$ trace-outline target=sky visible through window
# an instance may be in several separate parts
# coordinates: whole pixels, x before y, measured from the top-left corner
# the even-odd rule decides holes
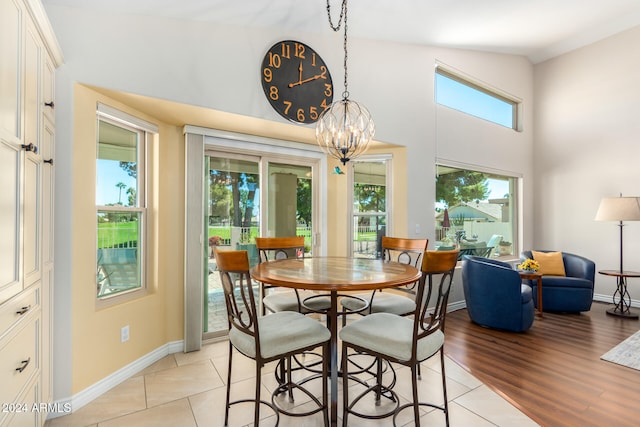
[[[97,166],[97,184],[96,204],[100,206],[104,206],[118,203],[120,201],[123,206],[128,206],[128,195],[126,191],[129,187],[136,188],[136,180],[127,174],[124,169],[119,166],[119,161],[98,159]],[[120,182],[126,184],[121,192],[117,185]]]
[[[440,104],[457,110],[498,124],[509,128],[513,128],[513,106],[509,103],[480,91],[450,78],[442,74],[436,73],[436,102]]]

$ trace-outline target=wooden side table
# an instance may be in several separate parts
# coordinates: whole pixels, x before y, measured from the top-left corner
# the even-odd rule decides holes
[[[628,318],[638,319],[639,315],[630,310],[631,304],[631,299],[627,287],[627,278],[636,278],[640,277],[640,272],[611,270],[600,270],[598,273],[603,275],[616,277],[616,283],[617,287],[613,297],[614,308],[606,310],[607,314]]]
[[[538,314],[541,318],[543,316],[542,293],[542,274],[536,271],[532,271],[518,270],[519,275],[522,280],[537,280],[537,302]]]

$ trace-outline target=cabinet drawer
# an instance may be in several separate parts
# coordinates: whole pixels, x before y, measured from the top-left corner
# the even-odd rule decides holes
[[[14,402],[34,375],[38,373],[38,367],[39,363],[37,351],[37,343],[39,335],[39,317],[35,316],[23,327],[8,335],[7,338],[0,343],[0,385],[0,402]]]
[[[6,416],[3,420],[0,416],[0,426],[5,427],[40,427],[44,424],[42,418],[46,416],[46,412],[40,410],[38,393],[39,385],[37,380],[32,382],[26,392],[14,404],[4,404],[2,409],[4,413],[0,414]]]
[[[39,293],[40,289],[38,286],[34,286],[0,305],[0,339],[4,335],[7,330],[16,322],[25,317],[30,313],[39,308]]]

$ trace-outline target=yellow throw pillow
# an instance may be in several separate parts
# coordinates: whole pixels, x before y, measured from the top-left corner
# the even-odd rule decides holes
[[[539,272],[543,275],[566,276],[562,255],[562,252],[544,252],[532,251],[533,258],[540,264]]]

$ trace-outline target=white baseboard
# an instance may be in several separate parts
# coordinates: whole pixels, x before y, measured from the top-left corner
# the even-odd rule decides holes
[[[606,303],[613,304],[612,296],[607,294],[594,294],[593,301]],[[465,300],[455,302],[448,304],[448,310],[449,312],[458,310],[466,308],[466,304]],[[631,299],[630,303],[632,307],[640,308],[640,300]],[[544,293],[544,287],[543,290]]]
[[[593,300],[595,301],[613,304],[613,302],[612,295],[602,294],[594,294]],[[640,307],[640,300],[637,300],[631,299],[630,302],[631,307],[636,307],[636,308]]]
[[[63,408],[71,407],[73,413],[95,399],[149,366],[166,356],[175,353],[182,352],[184,348],[184,341],[180,340],[168,343],[154,350],[99,381],[76,394],[68,398],[58,400],[54,403],[54,407]],[[60,416],[68,415],[68,412],[49,412],[47,419],[56,418]]]
[[[466,308],[466,301],[464,300],[460,300],[462,301],[458,301],[451,303],[449,303],[447,307],[447,311],[450,312],[455,311]]]

